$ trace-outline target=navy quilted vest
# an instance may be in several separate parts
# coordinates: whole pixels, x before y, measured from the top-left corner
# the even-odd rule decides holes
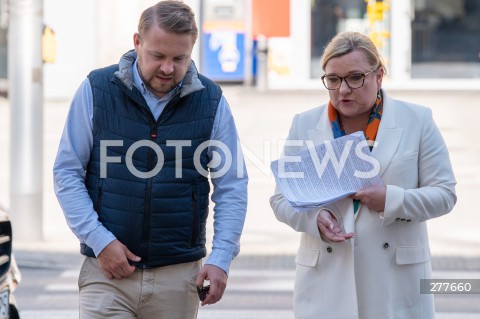
[[[209,180],[195,169],[194,152],[200,144],[210,139],[215,115],[222,93],[220,88],[211,81],[200,75],[195,80],[203,85],[192,91],[183,90],[190,84],[184,82],[182,88],[168,104],[156,122],[140,92],[134,85],[127,86],[115,73],[118,69],[118,64],[94,71],[88,77],[92,88],[94,105],[93,126],[94,143],[87,171],[86,186],[101,223],[135,254],[143,258],[136,266],[140,268],[150,268],[198,260],[206,255],[205,237],[209,198]],[[176,147],[166,143],[173,140],[191,141],[191,146],[182,146],[182,158],[176,158]],[[205,146],[199,157],[199,162],[205,171],[209,160]],[[83,254],[94,257],[92,249],[83,243],[81,249]],[[107,161],[106,165],[101,166],[101,154],[102,140]],[[181,176],[176,176],[176,165],[182,167]],[[133,144],[139,141],[143,146]],[[103,179],[101,173],[107,173]],[[161,167],[160,172],[154,171]]]

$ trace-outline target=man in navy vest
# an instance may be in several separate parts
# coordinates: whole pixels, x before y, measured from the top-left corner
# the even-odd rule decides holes
[[[190,56],[198,34],[193,11],[180,1],[162,1],[144,11],[139,21],[138,32],[134,36],[134,49],[123,55],[118,64],[92,71],[80,86],[72,101],[54,166],[55,191],[69,226],[80,241],[82,254],[86,256],[79,278],[81,318],[133,318],[188,319],[196,317],[199,303],[197,290],[207,279],[211,286],[201,305],[217,303],[224,293],[230,264],[237,254],[247,206],[247,176],[234,121],[228,104],[217,85],[197,72]],[[207,217],[209,209],[210,181],[213,186],[212,200],[215,204],[213,248],[202,266],[202,258],[206,256],[205,238]]]

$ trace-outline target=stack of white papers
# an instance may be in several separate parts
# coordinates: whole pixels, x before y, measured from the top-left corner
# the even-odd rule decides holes
[[[298,212],[321,206],[325,204],[348,196],[370,186],[383,184],[379,174],[381,164],[372,156],[363,132],[357,132],[352,134],[316,145],[311,141],[303,141],[308,148],[297,154],[285,156],[271,163],[271,167],[278,186],[285,197]]]

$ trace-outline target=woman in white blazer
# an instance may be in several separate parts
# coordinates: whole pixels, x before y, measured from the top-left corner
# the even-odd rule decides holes
[[[369,38],[357,32],[345,32],[337,35],[325,49],[321,64],[326,74],[321,78],[329,92],[329,103],[295,116],[288,136],[289,140],[310,140],[316,144],[358,131],[363,131],[370,142],[376,141],[371,154],[380,164],[380,176],[385,184],[361,190],[349,198],[345,198],[319,208],[300,213],[295,211],[278,188],[269,201],[278,220],[301,232],[301,241],[296,258],[297,265],[294,292],[294,310],[296,319],[429,319],[435,316],[433,295],[420,294],[420,279],[431,279],[431,260],[426,221],[450,212],[456,201],[455,187],[456,183],[446,146],[428,108],[390,98],[381,88],[385,68],[377,50]],[[303,147],[285,147],[284,154],[291,155],[300,151]]]

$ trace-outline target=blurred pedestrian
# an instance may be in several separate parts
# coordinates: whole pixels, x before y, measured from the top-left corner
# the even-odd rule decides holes
[[[359,131],[363,131],[374,151],[370,154],[380,166],[379,173],[384,184],[360,190],[354,195],[306,212],[296,212],[278,189],[269,201],[277,219],[301,233],[301,241],[296,260],[297,265],[294,293],[294,310],[296,319],[355,319],[379,318],[388,319],[435,318],[433,295],[420,294],[420,279],[431,279],[431,260],[426,221],[450,212],[456,202],[455,180],[446,146],[428,108],[410,103],[392,99],[381,86],[386,69],[376,48],[368,37],[356,32],[344,32],[335,36],[326,47],[322,57],[323,83],[328,90],[330,99],[327,104],[294,116],[288,140],[313,140],[319,143]],[[290,155],[300,151],[301,147],[286,147],[283,153]]]
[[[181,1],[162,1],[143,11],[133,38],[134,49],[124,54],[118,64],[92,71],[81,85],[73,98],[54,166],[55,192],[62,207],[68,224],[81,243],[81,253],[86,256],[79,277],[80,301],[80,318],[130,318],[183,319],[196,317],[199,303],[197,288],[209,281],[209,292],[203,291],[202,305],[213,304],[220,300],[225,290],[230,263],[239,252],[239,243],[246,213],[247,177],[234,121],[228,104],[219,86],[197,72],[191,56],[198,33],[193,11]],[[213,185],[212,199],[215,203],[213,249],[203,265],[202,260],[206,255],[206,225],[209,206],[210,180]]]

